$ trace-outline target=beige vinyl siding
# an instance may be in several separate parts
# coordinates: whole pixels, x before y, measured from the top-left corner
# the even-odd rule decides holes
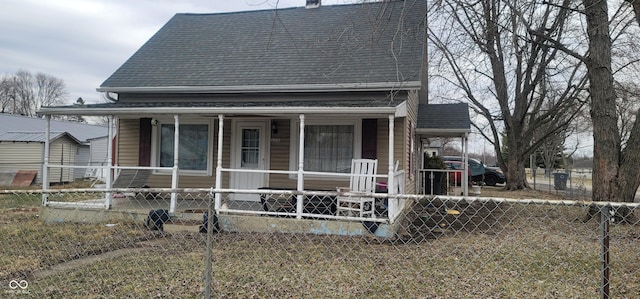
[[[19,170],[33,170],[38,172],[35,182],[39,184],[42,182],[41,173],[43,162],[43,154],[44,144],[37,142],[0,142],[0,172],[15,172]]]
[[[278,133],[271,135],[270,144],[270,168],[274,170],[289,170],[289,156],[291,137],[291,122],[287,119],[274,120],[277,123]],[[283,188],[296,188],[297,184],[297,180],[290,179],[289,175],[285,174],[271,174],[269,178],[269,186]]]
[[[119,119],[117,134],[116,157],[117,165],[122,166],[138,166],[139,142],[139,119]]]
[[[378,119],[378,130],[377,134],[378,142],[378,148],[377,152],[378,162],[378,173],[387,175],[389,171],[389,142],[388,144],[389,136],[389,119]],[[394,118],[394,164],[396,160],[400,162],[398,169],[406,169],[406,166],[404,150],[405,130],[404,131],[405,123],[405,118]]]
[[[417,165],[415,152],[419,142],[420,141],[415,139],[415,129],[417,117],[418,99],[418,95],[416,91],[411,91],[407,101],[407,118],[394,118],[394,160],[400,162],[398,169],[405,170],[405,193],[414,193],[416,184],[415,179],[415,170]],[[378,174],[388,174],[388,158],[389,154],[388,145],[388,126],[389,122],[388,119],[378,119],[378,146],[377,155],[379,163],[378,170]],[[413,134],[414,138],[413,143],[414,148],[411,148],[411,139]],[[414,153],[412,160],[411,153]]]
[[[270,169],[277,170],[284,170],[297,169],[297,165],[290,166],[290,155],[291,143],[291,121],[287,119],[276,119],[278,129],[278,133],[271,135],[268,141],[270,157]],[[122,166],[138,166],[139,119],[123,119],[119,121],[116,162]],[[394,127],[394,161],[400,161],[400,168],[408,171],[410,139],[409,135],[411,131],[408,127],[408,119],[415,119],[415,111],[418,105],[409,105],[409,118],[395,118]],[[179,188],[208,188],[215,185],[215,171],[217,155],[217,127],[218,123],[215,119],[212,128],[214,130],[213,139],[210,143],[213,148],[210,159],[213,172],[211,176],[193,176],[181,175],[179,181]],[[378,173],[384,175],[388,174],[388,118],[379,118],[377,124],[377,142]],[[307,178],[304,183],[306,189],[327,190],[333,190],[337,187],[348,187],[348,179],[338,179],[334,180]],[[225,119],[223,134],[223,168],[230,168],[231,119]],[[270,174],[268,187],[279,188],[296,188],[297,180],[286,174]],[[171,187],[171,175],[163,174],[161,175],[152,175],[149,181],[150,187]],[[223,172],[222,182],[223,188],[229,188],[229,172]],[[413,190],[411,186],[416,183],[408,179],[405,190]],[[414,93],[411,101],[418,100]],[[407,179],[414,176],[407,175]]]
[[[377,151],[378,167],[377,172],[381,175],[387,175],[389,170],[389,147],[388,149],[389,123],[388,118],[380,118],[377,122]],[[396,118],[394,122],[394,136],[395,140],[394,153],[394,161],[400,161],[400,165],[399,169],[403,169],[404,160],[406,156],[405,118]],[[272,169],[289,169],[289,145],[290,140],[286,137],[280,139],[278,144],[272,143]],[[348,187],[349,183],[348,178],[333,180],[307,178],[305,181],[305,189],[328,190],[334,190],[338,187]],[[296,179],[289,179],[287,175],[271,175],[270,187],[296,188]],[[386,179],[381,178],[377,181],[386,181]],[[292,168],[297,170],[297,164]],[[285,139],[289,141],[284,144]]]
[[[138,166],[139,136],[139,119],[122,119],[119,123],[117,149],[117,157],[118,165],[123,166]],[[213,140],[209,143],[212,148],[212,156],[208,158],[212,166],[212,175],[180,175],[178,182],[178,188],[209,188],[215,185],[215,171],[217,160],[218,123],[216,119],[210,129],[213,130]],[[223,168],[228,168],[230,164],[230,151],[231,121],[228,119],[224,121],[223,142]],[[150,177],[148,183],[149,187],[164,188],[170,188],[172,178],[170,174],[155,174]],[[224,188],[229,187],[229,177],[228,173],[223,173],[223,178],[222,183]],[[157,148],[152,145],[152,149]]]
[[[35,184],[42,184],[42,175],[44,144],[39,142],[0,142],[0,152],[3,152],[0,156],[0,170],[11,172],[21,170],[32,170],[39,171],[34,181]],[[50,144],[49,165],[61,165],[72,166],[75,164],[76,144],[74,140],[64,137],[55,140]],[[61,183],[74,181],[73,168],[49,168],[49,183]]]
[[[89,166],[100,167],[98,166],[103,166],[108,164],[108,144],[109,140],[107,136],[102,138],[98,138],[90,140],[90,155]]]
[[[278,134],[272,136],[271,141],[271,169],[278,170],[282,170],[297,169],[297,164],[290,168],[289,161],[290,141],[290,121],[282,120],[278,122]],[[378,141],[377,146],[378,174],[387,176],[389,167],[388,156],[388,137],[389,133],[388,118],[380,118],[377,123],[377,137]],[[408,162],[404,162],[408,155],[406,154],[408,146],[406,135],[406,122],[405,118],[396,118],[394,124],[395,147],[394,148],[394,161],[400,161],[400,165],[399,169],[406,169],[405,166]],[[348,187],[349,183],[347,178],[334,180],[306,178],[304,184],[306,189],[327,190],[334,190],[338,187]],[[284,174],[271,174],[270,179],[269,186],[273,188],[290,188],[295,189],[297,185],[296,179]],[[381,181],[386,181],[386,179],[378,179]]]
[[[71,166],[75,164],[76,143],[66,137],[64,138],[60,138],[50,143],[49,164],[52,165],[62,165]],[[49,168],[49,183],[55,183],[70,182],[74,181],[73,172],[74,172],[72,168]]]
[[[405,170],[406,170],[405,179],[406,183],[405,188],[405,192],[410,193],[414,193],[416,189],[416,182],[419,156],[418,154],[420,145],[420,141],[416,139],[415,129],[417,125],[417,118],[419,102],[419,91],[411,91],[408,96],[407,105],[407,118],[413,128],[407,127],[407,155],[411,152],[413,153],[413,158],[407,157],[407,163],[412,163],[411,166],[407,164]],[[411,138],[413,138],[413,148],[411,148]]]
[[[291,145],[291,121],[288,119],[277,119],[278,134],[271,134],[270,145],[270,169],[277,170],[284,170],[297,169],[297,165],[290,166],[290,155],[296,155],[296,153],[290,153]],[[334,190],[338,187],[348,187],[348,179],[340,180],[334,180],[307,178],[304,183],[306,189],[323,190]],[[287,174],[271,174],[269,180],[269,187],[274,188],[282,188],[295,189],[297,186],[297,179]]]

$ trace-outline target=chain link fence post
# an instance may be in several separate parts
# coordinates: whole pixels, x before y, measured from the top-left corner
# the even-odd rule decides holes
[[[609,277],[610,273],[609,246],[609,230],[610,212],[611,207],[607,205],[601,206],[600,215],[601,213],[600,222],[600,232],[601,236],[600,240],[601,246],[601,283],[600,290],[601,298],[605,299],[609,299]]]
[[[213,281],[213,256],[212,252],[214,221],[215,214],[214,205],[214,194],[212,188],[208,196],[208,204],[206,220],[207,220],[206,225],[206,246],[205,277],[204,294],[204,298],[211,298],[212,292],[211,286]]]

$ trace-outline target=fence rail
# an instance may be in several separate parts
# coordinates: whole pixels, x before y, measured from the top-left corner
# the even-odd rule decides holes
[[[392,198],[404,201],[405,205],[395,225],[381,223],[374,235],[369,222],[307,217],[300,219],[283,214],[265,212],[258,202],[247,202],[235,207],[236,213],[214,212],[213,198],[218,189],[184,189],[179,191],[176,213],[167,218],[154,212],[149,222],[149,212],[166,208],[167,195],[152,189],[142,197],[132,194],[116,200],[110,210],[41,206],[42,191],[28,190],[0,190],[0,248],[0,297],[57,297],[64,298],[97,297],[334,297],[344,298],[379,297],[480,297],[631,298],[640,296],[640,249],[640,223],[637,218],[638,204],[557,200],[413,195],[397,195]],[[111,189],[47,190],[50,198],[58,198],[60,202],[88,202]],[[347,227],[360,228],[363,234],[347,234]],[[285,193],[263,190],[276,198]],[[223,192],[219,196],[227,200],[234,192]],[[387,237],[379,237],[380,230],[393,232]],[[335,223],[340,223],[342,229],[330,230]],[[255,207],[255,213],[240,213]]]

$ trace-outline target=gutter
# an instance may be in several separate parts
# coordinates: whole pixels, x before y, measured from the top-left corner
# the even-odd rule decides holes
[[[457,136],[461,134],[467,134],[471,133],[471,128],[447,129],[425,128],[416,128],[416,134],[421,135],[425,135],[437,137],[447,136],[451,135],[452,136]]]
[[[347,108],[343,107],[254,107],[250,108],[244,107],[227,107],[223,108],[209,107],[158,107],[154,108],[146,107],[122,108],[82,108],[78,107],[68,108],[60,108],[52,107],[50,108],[41,108],[37,113],[45,115],[76,115],[97,116],[120,115],[137,115],[170,114],[257,114],[261,115],[264,114],[354,114],[358,113],[369,114],[393,114],[397,117],[403,117],[406,111],[397,107],[351,107]]]

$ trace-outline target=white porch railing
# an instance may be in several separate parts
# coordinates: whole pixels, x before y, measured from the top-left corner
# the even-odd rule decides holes
[[[300,204],[304,205],[305,196],[329,197],[342,196],[366,196],[379,198],[380,208],[385,211],[375,218],[343,216],[314,213],[309,213],[302,209],[291,212],[284,212],[246,209],[239,205],[226,205],[220,204],[215,207],[217,211],[229,213],[270,215],[283,216],[290,216],[298,218],[313,218],[336,219],[356,221],[388,222],[393,223],[401,213],[406,199],[396,198],[393,194],[405,195],[405,170],[395,171],[394,180],[389,180],[387,174],[379,174],[375,176],[379,182],[385,180],[393,182],[393,187],[388,192],[364,194],[345,192],[338,192],[338,190],[322,191],[309,189],[297,190],[267,189],[247,189],[243,188],[231,189],[215,189],[220,193],[231,193],[254,194],[258,195],[267,193],[298,197],[302,200]],[[103,198],[78,202],[57,201],[47,196],[43,196],[43,204],[47,206],[58,206],[95,209],[110,209],[115,194],[133,192],[140,188],[114,188],[105,183]],[[233,169],[222,168],[221,172],[229,174],[241,172],[271,174],[299,175],[299,171],[265,170]],[[121,170],[139,170],[172,172],[174,167],[112,166],[116,178]],[[318,176],[340,178],[347,178],[357,174],[304,171],[302,176]],[[168,193],[172,194],[169,210],[175,212],[171,207],[176,207],[176,194],[180,193],[182,189],[174,188],[162,188]],[[48,165],[49,168],[96,168],[93,166]],[[109,173],[109,167],[105,166],[105,172]],[[46,187],[44,194],[49,194]],[[113,180],[109,180],[112,185]]]
[[[468,186],[463,184],[464,180],[462,176],[464,170],[456,169],[420,169],[419,171],[417,188],[418,187],[417,193],[425,195],[450,195],[459,196],[461,192],[464,196],[468,195]],[[446,189],[446,190],[442,190],[443,185]],[[459,181],[458,177],[462,178]]]
[[[102,200],[94,200],[90,202],[63,202],[52,200],[47,195],[48,185],[44,188],[43,199],[43,205],[48,206],[72,206],[86,208],[100,208],[109,209],[113,196],[113,192],[105,192]],[[173,167],[158,167],[124,166],[114,166],[110,168],[108,165],[102,166],[102,172],[107,174],[108,178],[104,188],[109,190],[114,189],[108,184],[114,182],[111,179],[109,174],[112,168],[115,178],[119,177],[120,171],[125,169],[132,170],[165,171],[169,172],[173,171]],[[44,167],[51,169],[85,169],[85,171],[98,168],[94,166],[60,165],[50,164]],[[49,181],[49,180],[43,177],[43,187]],[[123,192],[121,187],[116,193]],[[43,173],[49,173],[51,172],[45,171]],[[171,205],[176,205],[173,201]]]
[[[349,220],[358,221],[387,222],[393,223],[401,213],[405,200],[393,197],[393,194],[405,194],[405,170],[395,171],[394,179],[390,181],[388,175],[380,174],[375,175],[376,179],[387,179],[387,182],[392,181],[394,186],[386,192],[372,193],[365,194],[354,192],[342,192],[339,190],[320,190],[308,189],[304,187],[300,190],[291,188],[286,190],[277,186],[262,186],[261,189],[238,188],[230,189],[215,189],[222,193],[229,193],[254,194],[258,195],[265,194],[276,194],[281,196],[286,201],[290,197],[295,197],[295,207],[299,206],[304,207],[306,198],[310,196],[324,197],[328,198],[338,196],[363,196],[379,198],[380,205],[379,208],[384,208],[384,213],[373,218],[365,217],[341,216],[334,214],[329,214],[307,213],[304,208],[287,211],[267,211],[264,209],[259,211],[243,209],[241,205],[229,205],[229,199],[216,201],[215,209],[221,212],[230,213],[257,214],[294,217],[299,218],[311,217],[316,218]],[[265,170],[249,169],[239,169],[221,168],[220,173],[226,173],[230,176],[234,173],[248,173],[281,174],[296,176],[302,173],[303,179],[302,186],[305,186],[304,181],[304,177],[311,176],[316,177],[321,176],[324,178],[347,178],[361,174],[303,171]]]

